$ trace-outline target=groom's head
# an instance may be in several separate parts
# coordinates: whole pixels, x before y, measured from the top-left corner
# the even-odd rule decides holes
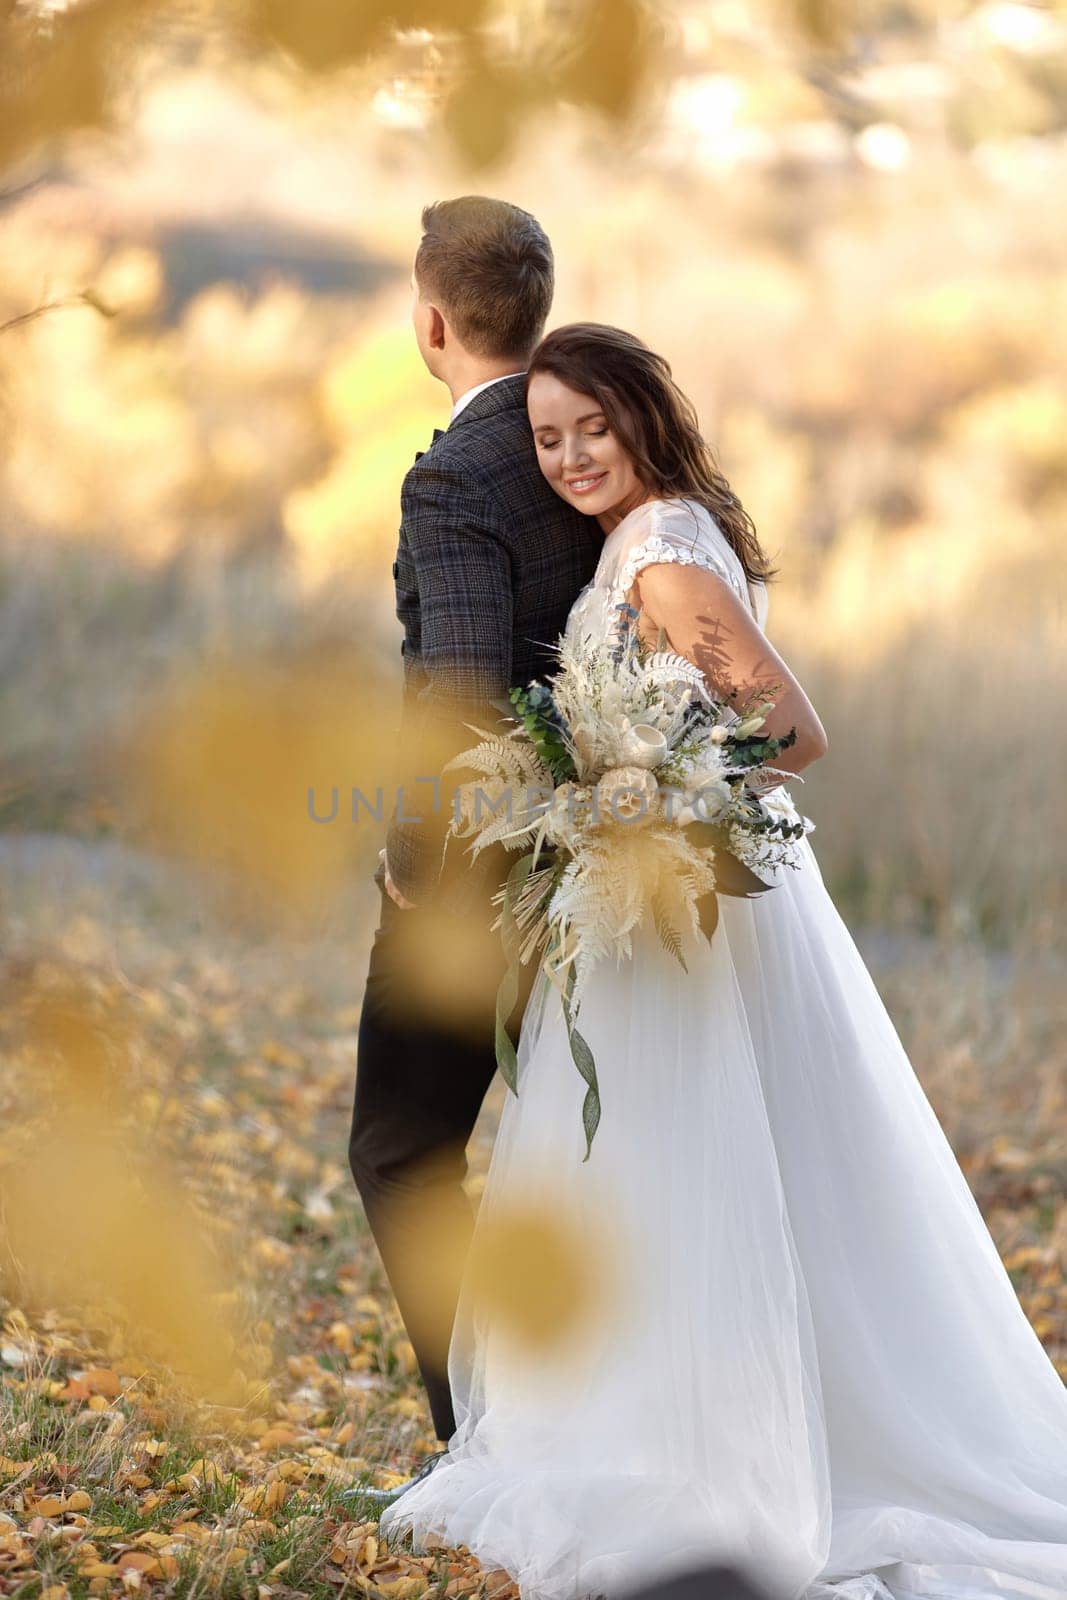
[[[431,373],[447,382],[456,371],[481,364],[522,370],[543,333],[554,291],[554,268],[551,244],[534,216],[509,203],[481,196],[468,196],[427,205],[422,214],[423,235],[415,257],[413,276],[413,321],[420,352]]]

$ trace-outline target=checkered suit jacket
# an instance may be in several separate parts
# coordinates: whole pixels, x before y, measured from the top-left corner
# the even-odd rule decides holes
[[[488,728],[502,723],[491,702],[506,696],[508,687],[546,676],[555,666],[551,649],[562,631],[572,603],[593,574],[604,542],[599,523],[568,506],[549,486],[539,470],[525,407],[524,377],[503,378],[475,396],[407,473],[401,492],[402,519],[394,571],[397,616],[403,625],[404,694],[401,735],[404,764],[414,779],[439,771],[443,728],[448,748],[456,752],[477,742],[464,721]],[[460,858],[465,882],[449,867],[450,883],[441,883],[439,869],[454,777],[442,781],[436,811],[432,784],[406,784],[387,831],[387,859],[396,887],[416,904],[437,897],[459,910],[478,894],[464,840],[449,841],[446,863]],[[433,748],[437,758],[419,755]]]

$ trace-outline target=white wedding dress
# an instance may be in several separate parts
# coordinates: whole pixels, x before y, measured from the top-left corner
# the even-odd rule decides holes
[[[381,1516],[382,1533],[469,1548],[487,1568],[505,1567],[527,1600],[618,1594],[702,1561],[735,1563],[781,1600],[1055,1600],[1067,1597],[1067,1391],[1026,1318],[971,1192],[805,840],[799,869],[775,868],[775,887],[756,900],[724,899],[714,939],[689,949],[687,975],[650,930],[635,935],[633,960],[595,969],[577,1021],[596,1058],[603,1112],[587,1163],[580,1114],[585,1087],[571,1057],[555,990],[539,976],[522,1025],[517,1096],[507,1094],[476,1228],[517,1202],[542,1204],[574,1228],[599,1261],[607,1238],[620,1271],[602,1295],[605,1317],[581,1329],[564,1362],[533,1356],[461,1293],[448,1364],[458,1424],[446,1457]],[[607,630],[640,567],[663,560],[699,563],[728,583],[765,624],[766,591],[748,587],[734,553],[706,510],[677,498],[639,506],[607,538],[597,572],[574,606],[567,629]]]

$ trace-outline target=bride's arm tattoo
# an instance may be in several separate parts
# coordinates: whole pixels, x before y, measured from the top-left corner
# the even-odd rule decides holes
[[[702,671],[714,698],[726,701],[740,712],[757,703],[776,700],[783,688],[782,676],[771,663],[751,662],[743,678],[737,676],[735,653],[730,646],[731,633],[723,618],[704,612],[695,616],[692,637],[683,651]],[[638,606],[640,635],[653,646],[661,635],[667,638],[667,648],[676,648],[664,629],[653,621],[647,612]]]
[[[702,671],[714,698],[726,701],[742,717],[761,709],[766,717],[766,732],[782,737],[795,727],[798,739],[783,755],[780,765],[795,772],[824,755],[827,745],[825,732],[813,706],[792,671],[764,634],[745,604],[721,578],[691,564],[654,563],[643,569],[634,588],[636,609],[643,618],[644,634],[654,644],[659,628],[665,633],[670,648],[694,662]]]

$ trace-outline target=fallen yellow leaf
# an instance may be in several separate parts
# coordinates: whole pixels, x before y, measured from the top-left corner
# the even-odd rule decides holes
[[[43,1517],[50,1518],[62,1515],[65,1509],[64,1502],[55,1496],[43,1496],[32,1504],[31,1508],[34,1514]]]
[[[147,1577],[152,1577],[162,1575],[159,1561],[155,1556],[137,1551],[127,1551],[120,1556],[117,1565],[118,1571],[137,1570]]]
[[[119,1395],[121,1388],[117,1374],[111,1368],[90,1368],[79,1375],[81,1380],[92,1393],[110,1399],[115,1398]]]
[[[269,1428],[257,1441],[257,1447],[261,1450],[268,1450],[281,1447],[294,1445],[297,1441],[297,1433],[290,1427],[280,1425]]]

